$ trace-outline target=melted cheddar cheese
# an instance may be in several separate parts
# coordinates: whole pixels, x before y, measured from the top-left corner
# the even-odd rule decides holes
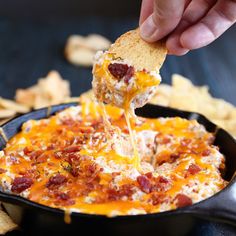
[[[130,116],[131,128],[136,134],[136,141],[137,149],[140,160],[140,169],[135,168],[133,156],[133,148],[130,140],[129,133],[123,110],[110,106],[104,106],[111,127],[107,131],[102,116],[102,108],[95,103],[86,101],[80,106],[69,108],[47,119],[26,121],[22,127],[22,131],[9,140],[5,149],[0,152],[0,184],[2,189],[24,197],[32,201],[48,206],[65,210],[67,223],[69,221],[68,214],[73,211],[91,214],[103,214],[108,216],[142,214],[165,211],[189,205],[209,197],[222,189],[227,183],[221,176],[220,171],[224,169],[224,157],[213,144],[214,136],[206,131],[203,126],[199,124],[194,120],[189,121],[181,118],[165,118],[153,119],[141,118],[135,119]]]
[[[134,112],[134,108],[143,106],[150,98],[156,89],[159,84],[161,80],[159,74],[156,72],[149,72],[145,70],[140,71],[129,65],[123,60],[121,58],[115,59],[113,54],[107,52],[98,55],[99,60],[94,64],[93,75],[94,76],[93,83],[93,89],[96,99],[102,104],[103,102],[123,108],[124,110],[125,117],[130,136],[131,144],[133,148],[133,162],[134,166],[137,170],[141,170],[140,159],[137,148],[137,143],[135,131],[132,130],[131,126],[130,119],[135,117]],[[103,112],[104,121],[108,124],[106,114],[107,113]]]

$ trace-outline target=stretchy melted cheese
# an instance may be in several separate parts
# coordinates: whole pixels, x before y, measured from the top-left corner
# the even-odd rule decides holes
[[[141,169],[137,170],[134,165],[133,152],[123,110],[109,106],[104,107],[112,127],[105,131],[101,107],[92,102],[87,102],[79,106],[69,108],[47,119],[39,120],[30,120],[23,125],[22,131],[10,140],[4,150],[0,152],[0,184],[4,191],[9,191],[15,194],[20,195],[32,201],[56,208],[64,209],[67,213],[72,211],[93,214],[102,214],[110,216],[121,215],[143,214],[164,211],[174,209],[195,203],[211,196],[222,189],[227,183],[221,177],[220,170],[224,168],[224,157],[212,143],[214,138],[212,134],[207,132],[204,127],[193,120],[189,121],[181,118],[169,118],[149,119],[143,118],[131,119],[132,129],[136,132],[138,153],[141,160]]]
[[[150,99],[156,90],[161,80],[161,78],[158,71],[136,70],[136,68],[129,64],[127,61],[120,58],[115,58],[114,54],[107,52],[97,52],[96,58],[93,69],[93,90],[96,98],[101,104],[104,103],[110,104],[124,109],[124,112],[126,121],[130,136],[131,143],[133,150],[134,167],[138,170],[141,168],[140,163],[140,159],[137,148],[137,140],[135,132],[131,129],[130,118],[133,117],[134,119],[134,108],[141,107],[147,103]],[[105,112],[103,115],[104,120],[107,120]]]

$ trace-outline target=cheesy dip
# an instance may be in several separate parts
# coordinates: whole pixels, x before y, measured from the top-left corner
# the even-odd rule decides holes
[[[93,68],[93,82],[92,82],[94,94],[98,101],[117,106],[126,110],[133,110],[136,108],[144,106],[156,92],[157,88],[161,81],[161,78],[158,71],[137,70],[130,62],[124,59],[118,58],[113,54],[108,52],[104,52],[98,51],[95,57],[95,62]]]
[[[224,164],[225,158],[213,144],[214,136],[195,120],[188,120],[180,118],[167,118],[149,119],[145,118],[131,119],[131,127],[137,138],[137,147],[140,159],[140,169],[136,168],[134,161],[133,150],[123,110],[110,106],[105,106],[106,113],[111,125],[108,129],[102,119],[102,108],[95,103],[91,102],[85,102],[78,106],[68,108],[47,119],[37,120],[30,120],[23,124],[21,132],[9,140],[4,150],[0,151],[0,187],[3,191],[19,195],[30,200],[50,207],[63,209],[70,212],[79,212],[91,214],[100,214],[110,216],[144,214],[171,210],[198,202],[211,196],[225,187],[227,183],[221,176],[221,171],[225,168]]]

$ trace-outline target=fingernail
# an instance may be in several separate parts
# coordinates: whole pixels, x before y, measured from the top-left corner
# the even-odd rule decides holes
[[[144,40],[149,41],[151,42],[157,40],[152,36],[156,35],[157,31],[157,28],[153,20],[153,18],[151,14],[143,23],[140,27],[140,32],[141,36]]]

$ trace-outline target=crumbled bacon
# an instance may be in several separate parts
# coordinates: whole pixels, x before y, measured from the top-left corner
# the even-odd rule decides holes
[[[158,143],[163,144],[167,144],[171,142],[171,139],[168,137],[164,137],[161,139],[159,139]]]
[[[46,184],[46,187],[50,189],[56,187],[57,187],[67,182],[67,178],[64,175],[58,174],[55,175],[49,178],[49,180]]]
[[[131,184],[125,184],[119,187],[119,189],[109,188],[108,188],[107,192],[108,196],[108,198],[111,202],[112,201],[120,200],[121,198],[126,197],[128,198],[132,196],[134,192],[134,186]],[[105,200],[104,198],[103,202]]]
[[[75,200],[70,197],[69,194],[60,192],[55,192],[56,201],[55,199],[54,203],[57,205],[66,206],[70,206],[75,204]]]
[[[201,172],[201,168],[199,166],[195,164],[192,164],[188,167],[187,172],[190,173],[192,175],[197,174],[200,170]]]
[[[94,128],[89,126],[80,126],[79,128],[78,126],[78,131],[82,133],[90,133],[94,132]]]
[[[172,163],[176,161],[180,156],[180,154],[176,153],[172,153],[170,156],[170,163]]]
[[[33,151],[29,153],[28,154],[29,158],[32,160],[37,160],[37,158],[43,154],[43,150],[35,150],[37,151]]]
[[[6,170],[2,168],[0,168],[0,174],[2,174],[6,172]]]
[[[128,78],[132,77],[134,73],[134,68],[127,65],[128,64],[115,63],[111,63],[110,65],[109,63],[108,69],[111,74],[117,79],[120,80],[125,76],[127,75],[126,81],[127,79],[128,81]]]
[[[177,194],[175,198],[176,204],[177,207],[179,208],[187,206],[192,205],[192,199],[187,196],[184,194]]]
[[[33,180],[31,178],[23,177],[16,177],[13,182],[12,184],[11,191],[15,193],[20,193],[29,188],[33,184]]]
[[[144,175],[149,179],[152,179],[153,175],[152,172],[148,172]]]
[[[129,84],[130,79],[133,77],[135,72],[134,67],[130,66],[127,71],[125,76],[124,77],[124,82],[127,84]]]
[[[79,145],[75,146],[72,146],[68,147],[63,150],[63,153],[70,153],[77,152],[81,150],[81,146]]]
[[[152,188],[152,186],[150,181],[145,175],[141,175],[137,177],[137,181],[141,190],[146,193],[150,193]]]
[[[191,143],[191,139],[183,138],[185,139],[181,140],[181,142],[180,142],[182,146],[186,147],[187,146]]]
[[[202,152],[202,156],[209,156],[211,154],[211,150],[207,149],[206,149]]]
[[[57,193],[57,197],[61,200],[64,200],[65,201],[69,199],[70,198],[68,194],[66,193]]]
[[[32,151],[27,147],[26,147],[23,149],[24,155],[27,155],[31,153]]]
[[[168,179],[162,176],[160,176],[158,177],[153,179],[152,191],[164,191],[167,187],[169,184],[170,183]]]
[[[159,176],[157,179],[159,183],[168,184],[169,182],[170,181],[166,178],[162,176]]]
[[[36,169],[30,169],[26,170],[23,174],[22,172],[23,177],[34,179],[38,179],[40,176],[40,172]]]
[[[166,195],[162,193],[158,193],[154,192],[151,196],[151,201],[152,205],[157,205],[162,203],[166,201],[168,201],[168,199]]]

